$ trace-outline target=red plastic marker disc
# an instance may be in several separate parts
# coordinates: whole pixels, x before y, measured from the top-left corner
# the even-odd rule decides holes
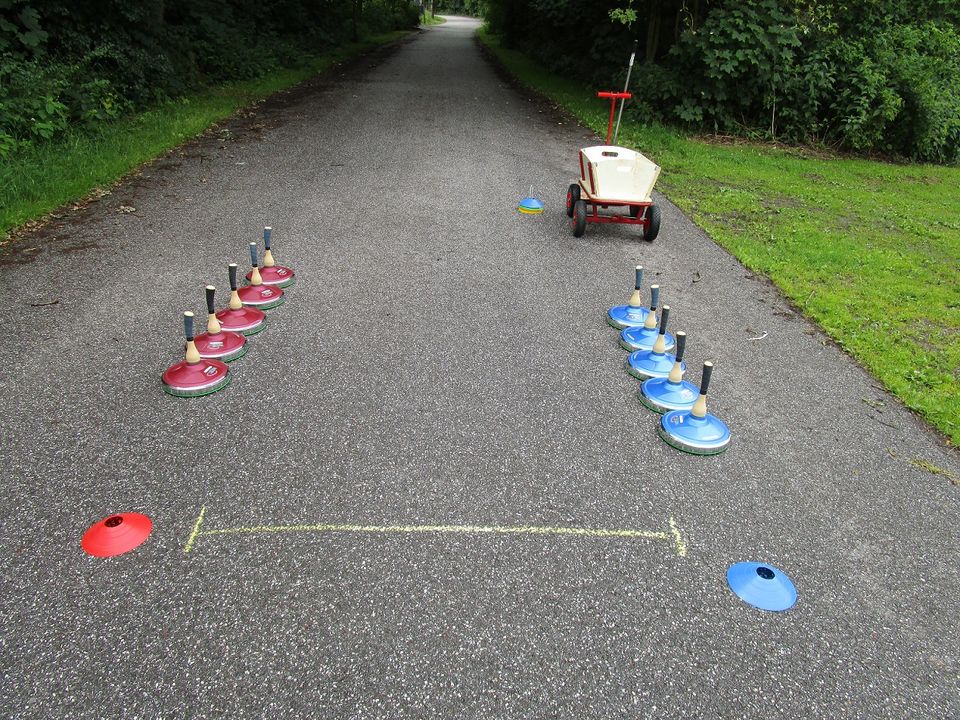
[[[152,521],[145,515],[138,513],[122,513],[109,516],[91,526],[85,533],[81,541],[81,548],[89,554],[98,557],[110,557],[122,554],[134,549],[143,543],[152,532]]]

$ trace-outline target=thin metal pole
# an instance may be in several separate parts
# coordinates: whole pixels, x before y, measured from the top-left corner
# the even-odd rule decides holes
[[[627,75],[623,92],[628,92],[630,78],[635,59],[638,42],[635,40],[632,52],[630,57]],[[625,98],[621,100],[617,119],[616,128],[613,139],[614,144],[616,144],[625,100]]]

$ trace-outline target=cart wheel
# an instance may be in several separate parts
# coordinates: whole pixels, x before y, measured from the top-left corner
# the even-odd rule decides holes
[[[573,205],[572,222],[571,224],[574,237],[581,237],[585,232],[587,221],[587,205],[584,200],[578,199]]]
[[[574,205],[579,199],[580,201],[581,191],[578,184],[571,184],[568,189],[566,197],[566,210],[568,217],[573,217],[573,211]]]
[[[649,242],[654,242],[659,233],[661,222],[661,211],[658,205],[652,203],[647,212],[648,223],[644,233],[644,239]]]

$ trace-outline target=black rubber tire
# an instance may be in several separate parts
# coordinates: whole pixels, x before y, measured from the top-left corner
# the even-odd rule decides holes
[[[581,198],[581,190],[579,184],[571,184],[568,188],[566,199],[566,210],[568,217],[573,217],[573,210],[574,204]]]
[[[582,237],[585,231],[587,222],[587,205],[585,201],[581,199],[575,202],[573,206],[572,222],[571,225],[574,237]]]
[[[657,204],[651,204],[647,211],[648,224],[644,232],[644,239],[648,242],[653,242],[657,237],[659,233],[661,224],[661,210]]]

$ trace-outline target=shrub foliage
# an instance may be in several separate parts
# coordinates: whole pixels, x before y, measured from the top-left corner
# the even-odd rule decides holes
[[[0,158],[15,149],[54,137],[71,126],[98,123],[179,95],[200,85],[254,77],[280,67],[297,65],[304,55],[316,54],[365,30],[374,32],[416,25],[418,11],[406,0],[113,0],[0,0]]]
[[[531,54],[552,69],[595,84],[622,85],[626,60],[634,40],[639,44],[638,63],[630,85],[637,98],[632,110],[644,119],[664,121],[703,131],[740,134],[801,142],[818,142],[854,150],[900,155],[917,160],[948,163],[960,161],[960,4],[952,0],[917,0],[911,3],[877,0],[850,3],[839,0],[619,0],[618,7],[599,0],[488,0],[487,21],[507,44]]]

